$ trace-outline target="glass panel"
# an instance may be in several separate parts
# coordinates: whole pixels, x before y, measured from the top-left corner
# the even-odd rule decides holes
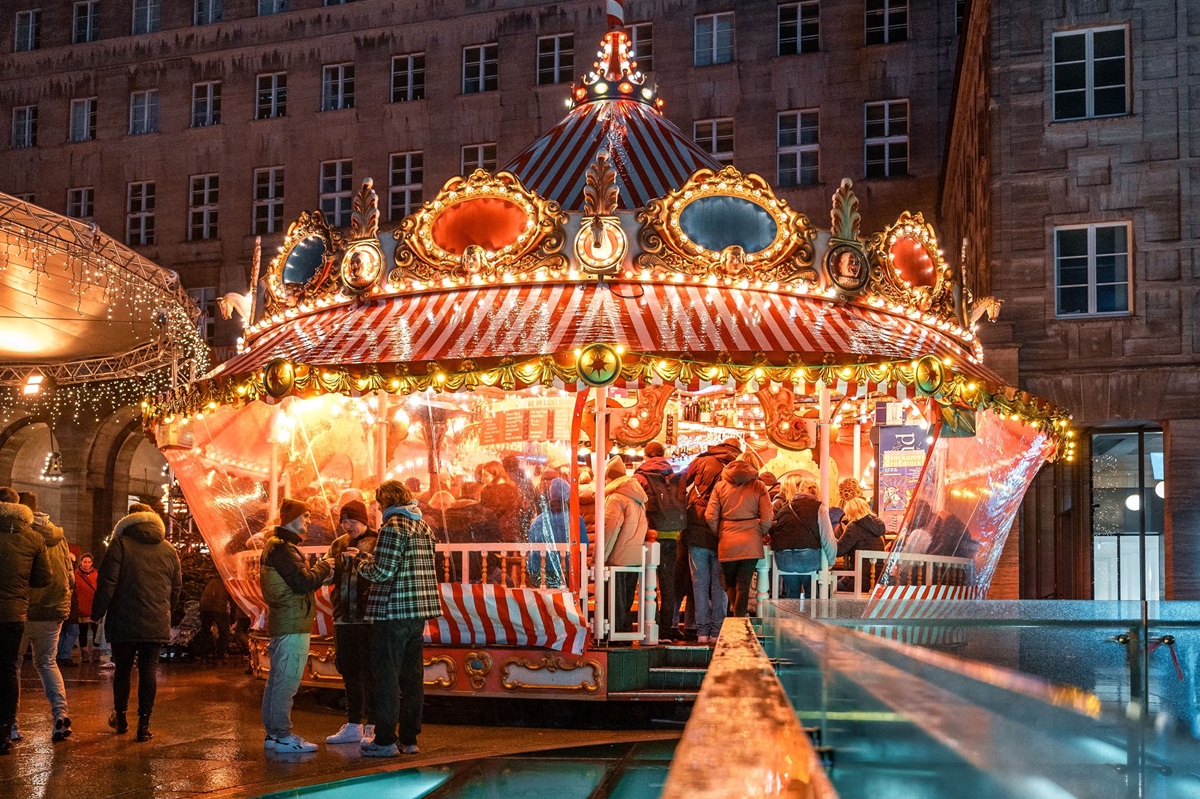
[[[1117,56],[1123,57],[1125,52],[1125,30],[1122,28],[1096,32],[1093,37],[1093,55],[1096,60]]]
[[[1116,88],[1098,89],[1094,92],[1094,116],[1115,116],[1127,113],[1126,94],[1124,85]]]
[[[1068,61],[1083,61],[1086,57],[1086,33],[1055,36],[1053,42],[1054,60],[1057,65]]]
[[[1058,291],[1057,314],[1061,315],[1080,314],[1085,314],[1089,312],[1088,303],[1088,291],[1085,285],[1084,287],[1060,287]]]
[[[1096,289],[1096,313],[1118,313],[1128,311],[1128,290],[1126,284],[1117,284],[1113,285],[1098,285]]]

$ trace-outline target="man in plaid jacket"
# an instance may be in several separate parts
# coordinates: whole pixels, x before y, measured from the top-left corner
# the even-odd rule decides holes
[[[375,683],[375,734],[373,740],[363,739],[361,750],[365,756],[382,757],[418,753],[417,736],[420,732],[423,695],[423,634],[426,620],[442,615],[435,564],[435,542],[430,528],[423,520],[409,489],[397,481],[385,481],[376,490],[376,500],[383,509],[383,522],[373,554],[359,566],[359,575],[374,584],[367,604],[366,619],[372,623],[372,661]]]

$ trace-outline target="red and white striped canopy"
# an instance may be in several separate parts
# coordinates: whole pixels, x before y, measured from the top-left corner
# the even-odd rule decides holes
[[[719,170],[722,166],[658,111],[646,104],[628,100],[601,100],[582,104],[502,168],[518,176],[525,187],[571,211],[582,210],[586,171],[600,149],[608,149],[617,173],[621,208],[637,209],[681,186],[700,168]]]
[[[253,348],[228,361],[221,370],[229,375],[251,372],[280,357],[315,366],[404,363],[452,359],[518,358],[561,353],[596,342],[621,343],[634,351],[657,354],[739,352],[798,353],[810,364],[831,355],[839,362],[907,360],[930,354],[968,364],[968,351],[950,336],[906,318],[866,307],[814,297],[765,290],[648,283],[590,282],[475,287],[402,296],[328,309],[281,324],[255,342]]]

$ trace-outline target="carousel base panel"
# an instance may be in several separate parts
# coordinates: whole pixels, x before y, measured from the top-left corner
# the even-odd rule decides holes
[[[591,701],[646,701],[691,702],[695,699],[713,651],[708,646],[643,646],[588,649],[581,656],[542,648],[427,644],[424,648],[425,688],[428,695],[556,699]],[[344,685],[336,667],[333,637],[313,636],[302,686],[339,689]],[[269,670],[268,637],[254,632],[250,639],[250,664],[256,678],[265,679]]]

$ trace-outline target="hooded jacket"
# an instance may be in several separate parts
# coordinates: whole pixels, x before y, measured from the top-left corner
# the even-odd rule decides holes
[[[724,468],[710,498],[705,515],[707,523],[718,539],[718,557],[721,562],[763,558],[764,537],[771,527],[773,512],[769,496],[754,467],[745,461],[735,461]]]
[[[74,571],[70,557],[70,550],[61,528],[51,523],[47,514],[34,512],[33,530],[41,535],[45,544],[51,576],[49,584],[44,587],[31,589],[28,619],[32,621],[61,621],[68,617],[71,607],[71,597],[74,585]]]
[[[268,540],[260,556],[260,579],[263,597],[269,608],[267,623],[268,635],[273,637],[290,634],[311,634],[316,616],[316,606],[314,593],[331,573],[330,565],[322,559],[310,568],[298,547],[301,536],[286,527],[276,527],[274,533]]]
[[[22,622],[27,621],[31,588],[40,588],[49,585],[52,576],[43,538],[32,529],[33,514],[30,509],[17,503],[0,502],[0,622]]]
[[[359,538],[352,540],[348,533],[335,539],[328,552],[328,556],[334,558],[331,597],[335,624],[367,624],[365,616],[372,584],[357,574],[363,557],[372,554],[378,541],[378,531],[367,528]],[[344,552],[351,547],[358,549],[360,554],[352,557]]]
[[[91,614],[93,620],[105,619],[105,635],[110,642],[167,644],[171,640],[171,611],[178,602],[182,586],[181,565],[175,548],[165,540],[165,527],[160,517],[154,512],[139,512],[126,515],[116,525],[111,543],[101,563]]]
[[[684,486],[685,475],[676,475],[669,460],[661,456],[649,457],[636,469],[634,476],[647,494],[647,514],[649,527],[658,531],[660,540],[667,538],[678,538],[678,534],[686,524],[685,513],[680,513],[678,519],[671,521],[665,508],[658,507],[658,500],[652,482],[653,477],[661,477],[666,483],[667,489],[680,505],[684,504],[681,500],[685,499]]]
[[[852,568],[856,553],[861,550],[869,550],[882,551],[885,545],[884,535],[886,531],[886,527],[883,521],[874,515],[868,515],[849,524],[837,544],[837,554],[846,558],[847,568]]]
[[[689,465],[684,475],[687,507],[687,523],[680,539],[685,546],[714,550],[718,548],[717,538],[706,521],[707,506],[715,486],[725,466],[735,461],[741,454],[736,448],[723,443],[710,446],[707,451],[697,456]]]
[[[635,478],[627,476],[618,478],[606,486],[604,509],[605,563],[610,566],[625,566],[640,565],[648,527],[645,506],[647,499],[646,493]]]

